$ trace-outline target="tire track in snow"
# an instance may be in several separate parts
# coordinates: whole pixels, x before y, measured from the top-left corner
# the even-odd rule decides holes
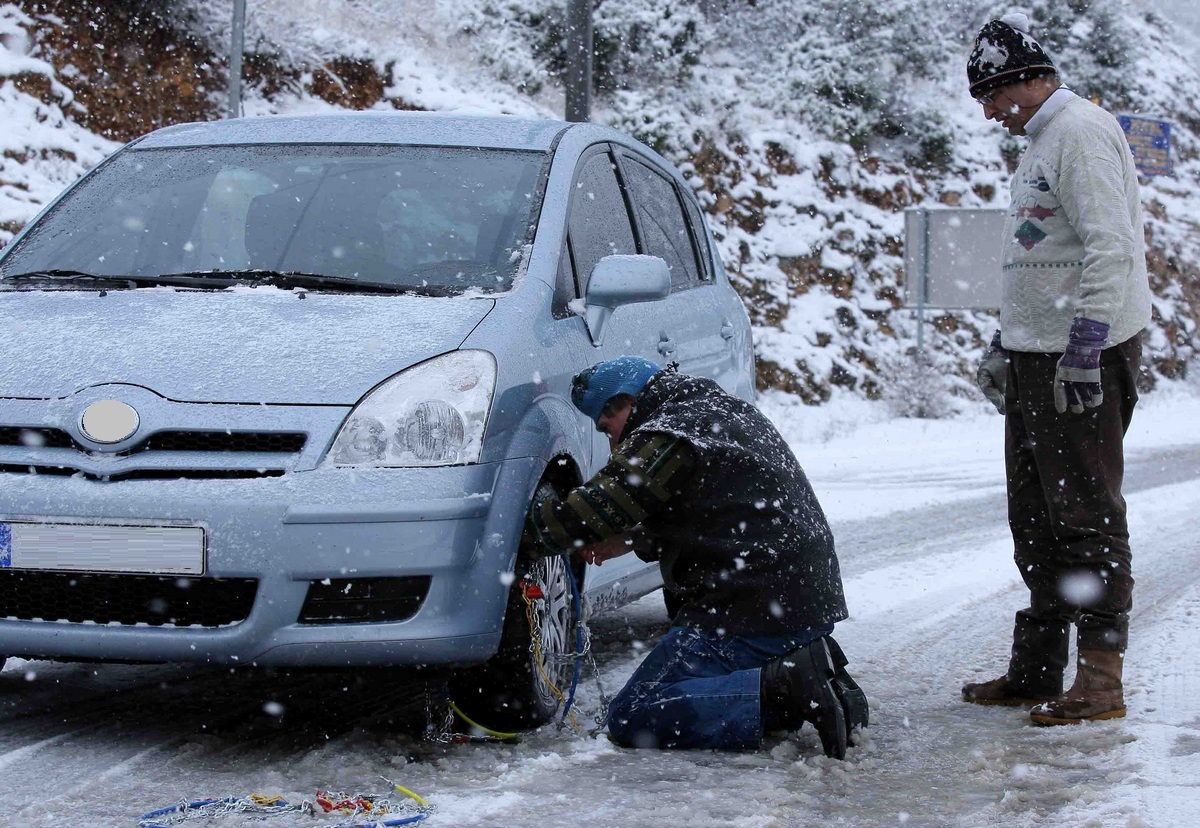
[[[72,728],[36,744],[37,750],[16,750],[22,760],[2,769],[3,789],[6,801],[13,804],[10,814],[0,817],[0,824],[20,827],[64,825],[64,814],[77,824],[100,825],[105,814],[114,818],[112,824],[132,824],[136,819],[125,791],[137,787],[141,777],[162,771],[161,753],[179,747],[203,730],[201,719],[218,721],[247,716],[252,703],[235,700],[226,703],[220,715],[203,706],[192,707],[198,691],[219,692],[224,676],[218,672],[199,678],[187,673],[180,677],[133,688],[124,688],[116,697],[93,704],[82,704],[70,693],[61,706],[17,722],[23,731],[40,726],[50,731]],[[7,724],[0,729],[7,737]]]
[[[958,687],[975,677],[992,677],[1006,662],[1013,612],[1025,604],[1025,592],[1013,563],[1002,495],[922,511],[835,526],[849,591],[876,596],[872,606],[851,606],[855,619],[840,625],[837,634],[852,660],[851,668],[870,696],[874,726],[844,764],[823,758],[811,727],[756,754],[667,753],[626,751],[542,729],[505,759],[505,772],[492,776],[485,747],[460,760],[448,778],[427,780],[463,826],[569,820],[583,812],[594,826],[672,824],[685,812],[690,826],[839,824],[893,827],[905,816],[907,826],[1079,825],[1078,798],[1102,801],[1105,774],[1129,774],[1122,750],[1131,737],[1125,722],[1063,731],[1030,727],[1026,711],[964,705]],[[1194,582],[1200,573],[1188,550],[1171,545],[1174,528],[1155,529],[1145,503],[1163,502],[1176,522],[1190,520],[1197,504],[1176,503],[1188,487],[1164,487],[1200,467],[1185,459],[1200,452],[1191,448],[1165,469],[1159,456],[1130,463],[1129,485],[1140,607],[1174,600],[1164,584],[1170,573]],[[659,594],[592,622],[605,689],[616,691],[666,627]],[[567,774],[573,782],[566,802],[560,801],[536,757],[554,759],[554,775]],[[850,556],[844,550],[878,545],[871,537],[886,539],[886,548],[873,556]],[[599,702],[589,682],[577,696],[589,711]],[[480,792],[493,797],[480,809]]]
[[[873,728],[844,764],[823,758],[810,727],[755,754],[633,752],[544,727],[516,746],[428,747],[425,761],[402,765],[404,785],[433,796],[445,824],[484,825],[587,821],[594,826],[676,824],[684,813],[690,828],[732,825],[790,826],[804,824],[895,825],[903,812],[911,826],[1080,824],[1079,787],[1097,808],[1105,802],[1104,774],[1136,785],[1136,753],[1128,720],[1057,732],[1031,728],[1023,711],[968,706],[957,700],[961,682],[1003,668],[1013,612],[1024,602],[1013,565],[1001,498],[993,495],[915,512],[834,525],[849,587],[885,595],[837,631],[872,702]],[[109,709],[101,691],[86,697],[68,685],[29,718],[0,720],[0,734],[10,727],[44,726],[52,742],[7,767],[29,769],[0,783],[6,801],[22,803],[18,823],[0,815],[0,824],[58,826],[68,814],[95,828],[126,828],[144,811],[167,804],[180,793],[246,792],[253,786],[307,791],[311,782],[369,779],[415,743],[379,733],[353,734],[316,748],[272,731],[257,712],[269,682],[238,682],[222,674],[192,678],[169,669],[180,685],[150,681],[122,691]],[[1200,501],[1179,501],[1191,488],[1161,486],[1200,471],[1200,447],[1131,458],[1128,474],[1136,574],[1134,670],[1146,622],[1179,612],[1200,575],[1194,549],[1178,542]],[[596,621],[597,655],[608,692],[616,690],[667,626],[659,594]],[[223,727],[215,727],[221,702],[242,695],[246,706]],[[587,673],[578,696],[589,712],[599,701]],[[316,682],[290,684],[297,698],[331,688]],[[1147,526],[1148,503],[1162,504],[1161,527]],[[77,729],[113,717],[88,734]],[[46,800],[28,800],[53,786]]]
[[[151,733],[132,731],[127,733],[106,733],[105,738],[74,744],[75,750],[65,752],[55,757],[52,776],[37,776],[38,769],[44,774],[50,769],[41,767],[5,783],[38,793],[27,801],[12,808],[10,825],[26,828],[59,826],[65,824],[94,825],[106,817],[132,825],[139,814],[154,809],[149,807],[134,813],[127,792],[131,787],[130,779],[141,779],[148,764],[161,765],[161,753],[182,744],[182,737],[160,739]],[[105,770],[95,773],[96,764],[102,764]],[[75,734],[65,734],[56,741]],[[47,780],[54,780],[48,787]]]
[[[1098,723],[1080,728],[1033,728],[1024,710],[965,705],[957,697],[962,682],[998,675],[1006,665],[1013,612],[1025,604],[1026,595],[1010,558],[1011,540],[992,543],[991,567],[1004,555],[1009,575],[998,588],[989,590],[986,577],[969,584],[952,609],[941,604],[946,594],[935,589],[895,599],[890,609],[839,626],[838,634],[853,661],[851,667],[873,701],[874,747],[890,759],[859,795],[872,804],[860,825],[893,824],[900,813],[912,814],[909,825],[978,825],[993,820],[1006,825],[1079,825],[1089,808],[1099,808],[1111,785],[1110,777],[1128,778],[1135,763],[1124,750],[1138,726],[1129,722]],[[1188,528],[1200,506],[1200,482],[1151,487],[1138,486],[1128,495],[1136,579],[1131,662],[1137,664],[1142,626],[1186,599],[1192,585],[1200,581],[1200,559]],[[919,549],[905,550],[920,567],[928,561]],[[823,815],[833,820],[841,812],[833,802]],[[929,580],[936,582],[942,572],[930,567]],[[961,556],[968,560],[978,549],[968,547]],[[1130,704],[1135,705],[1139,690],[1133,688]],[[1121,814],[1122,827],[1131,815]]]
[[[1137,812],[1150,826],[1189,825],[1200,811],[1200,727],[1200,661],[1195,657],[1200,645],[1200,584],[1193,582],[1171,606],[1146,607],[1141,616],[1147,622],[1138,632],[1128,665],[1129,685],[1136,690],[1128,695],[1131,722],[1138,739],[1126,748],[1128,763],[1133,770],[1111,796],[1113,815],[1128,817],[1128,802],[1133,801]]]
[[[997,465],[993,490],[983,496],[916,510],[902,511],[864,519],[831,522],[844,577],[888,564],[900,564],[925,555],[968,548],[973,535],[993,536],[997,531],[1008,538],[1006,500],[1003,492],[1004,472],[1002,465]],[[1141,491],[1197,478],[1200,474],[1200,445],[1184,445],[1131,452],[1126,458],[1124,493],[1128,496]],[[920,540],[919,548],[912,547]]]
[[[371,685],[334,709],[326,702],[355,681],[334,671],[287,677],[265,672],[213,670],[197,676],[185,667],[169,679],[124,689],[117,697],[81,705],[77,694],[68,691],[38,714],[12,723],[0,723],[0,739],[19,740],[38,730],[55,735],[12,750],[9,763],[0,754],[0,793],[17,808],[14,815],[0,814],[0,826],[59,826],[65,812],[79,818],[85,808],[84,824],[124,826],[135,821],[137,815],[187,795],[188,786],[179,782],[208,767],[207,778],[219,775],[219,769],[240,768],[232,790],[245,784],[244,777],[279,759],[284,760],[356,727],[359,722],[381,714],[380,708],[404,692],[394,680]],[[295,697],[299,702],[280,719],[263,713],[265,700]],[[133,796],[113,799],[112,790],[134,790]],[[198,781],[195,793],[207,795],[212,785]],[[105,668],[100,668],[98,681],[103,683]]]
[[[4,775],[7,768],[18,763],[25,763],[37,752],[48,749],[67,740],[79,737],[89,731],[96,730],[95,725],[94,727],[62,733],[26,744],[16,748],[5,749],[0,755],[0,774]]]

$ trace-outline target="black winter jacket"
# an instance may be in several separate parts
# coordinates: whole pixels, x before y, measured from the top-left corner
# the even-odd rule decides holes
[[[831,530],[799,462],[771,422],[751,404],[722,390],[713,380],[681,374],[669,369],[654,375],[639,394],[622,436],[626,440],[636,432],[673,433],[687,441],[697,454],[697,466],[680,493],[643,524],[646,531],[660,542],[660,564],[665,584],[681,594],[685,602],[675,623],[743,635],[782,634],[827,626],[848,617]]]

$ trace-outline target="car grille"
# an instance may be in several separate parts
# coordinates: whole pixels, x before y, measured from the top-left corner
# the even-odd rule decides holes
[[[0,464],[0,473],[31,474],[40,474],[72,477],[107,482],[134,480],[216,479],[253,479],[284,476],[287,469],[277,468],[235,469],[199,469],[179,468],[157,469],[137,469],[103,475],[84,471],[72,466],[31,465],[27,464]]]
[[[125,455],[146,451],[256,452],[276,452],[299,453],[306,443],[307,435],[303,433],[283,432],[178,431],[160,431],[152,434],[143,442],[121,453]],[[29,428],[6,426],[0,428],[0,446],[16,446],[62,448],[74,448],[81,451],[88,451],[63,430],[54,428]]]
[[[302,433],[241,432],[164,431],[153,434],[144,444],[132,450],[159,451],[253,452],[277,452],[298,453],[304,448],[307,435]]]
[[[0,618],[100,624],[221,627],[244,621],[250,613],[257,590],[257,579],[226,579],[122,574],[93,574],[35,571],[1,570],[0,575]]]
[[[136,463],[127,462],[110,472],[98,470],[92,459],[102,455],[76,442],[68,432],[54,428],[3,426],[0,430],[0,447],[23,447],[33,462],[13,462],[0,455],[0,473],[19,474],[47,474],[110,482],[125,480],[173,479],[238,479],[283,476],[306,444],[308,435],[303,432],[224,431],[174,430],[154,432],[137,445],[117,453],[103,456],[122,458],[137,458]]]
[[[52,428],[31,428],[4,426],[0,426],[0,446],[16,446],[62,448],[81,448],[68,433],[60,429]]]
[[[428,592],[431,580],[429,576],[328,579],[310,582],[309,590],[298,620],[304,624],[332,624],[404,621],[416,614]]]

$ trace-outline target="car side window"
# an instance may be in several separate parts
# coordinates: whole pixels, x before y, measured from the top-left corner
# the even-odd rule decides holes
[[[635,254],[637,249],[624,197],[616,176],[612,159],[608,152],[601,152],[584,161],[573,186],[568,224],[571,251],[580,290],[586,288],[587,280],[597,262],[605,256],[617,254]]]
[[[664,258],[671,273],[673,288],[684,288],[698,280],[697,262],[690,232],[673,182],[633,156],[622,154],[623,170],[626,174],[635,205],[643,237],[644,253]]]
[[[564,319],[573,315],[569,303],[582,296],[572,264],[568,242],[564,240],[560,254],[559,263],[552,306],[552,314],[555,319]]]
[[[684,192],[681,196],[690,221],[696,248],[699,255],[700,269],[700,278],[707,281],[714,278],[709,250],[707,227],[704,216],[695,199]]]

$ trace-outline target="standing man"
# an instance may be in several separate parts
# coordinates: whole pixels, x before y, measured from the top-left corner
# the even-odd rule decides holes
[[[799,729],[806,720],[815,726],[827,756],[844,758],[848,733],[869,723],[866,696],[845,670],[846,658],[829,633],[847,614],[833,538],[823,512],[797,460],[775,428],[752,404],[725,392],[712,380],[680,374],[628,355],[593,366],[573,378],[572,402],[607,434],[613,454],[597,475],[563,499],[545,499],[532,510],[529,529],[546,555],[579,549],[585,560],[596,565],[632,550],[645,560],[659,560],[664,582],[683,600],[670,628],[612,702],[608,729],[615,742],[630,747],[750,749],[760,745],[764,731]]]
[[[985,395],[1005,417],[1005,451],[1009,517],[1018,568],[1030,592],[1030,606],[1017,613],[1007,673],[991,681],[964,685],[963,699],[979,704],[1032,705],[1031,720],[1048,725],[1124,717],[1122,672],[1133,584],[1125,502],[1122,496],[1123,441],[1137,398],[1135,383],[1141,352],[1140,332],[1151,319],[1138,179],[1125,137],[1115,118],[1062,86],[1051,58],[1030,35],[1029,21],[1022,13],[987,22],[978,35],[968,63],[970,90],[988,119],[998,121],[1011,134],[1031,139],[1014,176],[1004,252],[1001,323],[976,377]],[[1073,687],[1062,693],[1071,622],[1077,625],[1078,669]]]

